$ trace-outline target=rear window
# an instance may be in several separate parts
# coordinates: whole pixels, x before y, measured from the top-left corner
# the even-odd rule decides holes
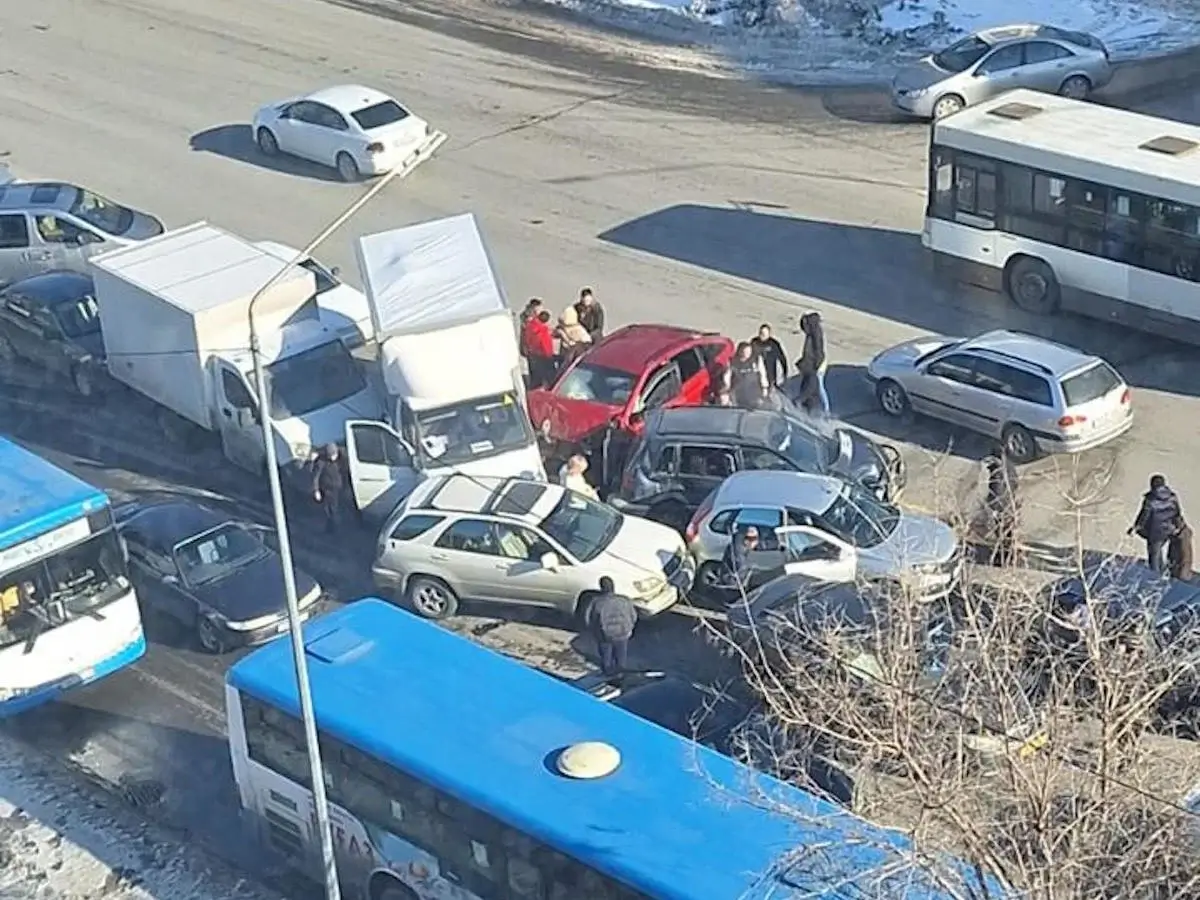
[[[1068,408],[1081,405],[1105,396],[1121,384],[1121,377],[1106,363],[1101,362],[1084,371],[1062,381],[1063,394]]]
[[[396,123],[408,117],[409,113],[395,101],[389,100],[359,110],[352,113],[352,117],[362,129],[369,131],[373,129]]]
[[[390,536],[391,540],[402,541],[412,540],[420,536],[442,521],[445,517],[434,515],[419,514],[407,516],[396,525]]]

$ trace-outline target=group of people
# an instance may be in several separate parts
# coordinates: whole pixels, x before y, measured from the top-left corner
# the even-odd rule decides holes
[[[804,338],[802,354],[794,362],[794,374],[790,374],[785,350],[768,323],[761,324],[754,338],[738,344],[733,359],[722,375],[715,396],[718,405],[746,408],[758,408],[770,405],[777,391],[809,414],[830,414],[831,406],[826,384],[827,358],[823,325],[819,313],[809,312],[800,317],[799,326]]]
[[[527,303],[520,316],[520,350],[528,365],[530,388],[543,387],[553,382],[558,373],[602,338],[605,325],[605,312],[591,288],[586,287],[580,290],[578,301],[565,309],[559,317],[557,323],[552,325],[552,315],[540,298],[533,298]]]

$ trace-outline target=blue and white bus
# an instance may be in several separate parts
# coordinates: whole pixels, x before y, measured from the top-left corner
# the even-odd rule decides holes
[[[363,599],[305,626],[307,654],[342,884],[346,897],[370,900],[782,900],[882,897],[917,899],[1002,896],[991,881],[985,887],[954,860],[932,872],[900,833],[873,826],[833,805],[747,769],[730,759],[377,599]],[[276,642],[241,659],[227,674],[227,706],[232,763],[242,805],[264,843],[315,878],[322,871],[293,663],[287,642]]]
[[[64,691],[97,680],[137,660],[145,653],[146,644],[138,605],[107,495],[18,445],[0,437],[0,717],[12,715],[53,700]]]

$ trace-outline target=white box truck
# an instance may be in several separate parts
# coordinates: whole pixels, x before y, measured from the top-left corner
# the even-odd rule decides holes
[[[237,465],[257,474],[265,462],[251,352],[250,299],[281,270],[281,260],[251,243],[203,221],[91,259],[91,266],[104,341],[107,370],[113,378],[160,405],[160,422],[176,436],[185,422],[218,436],[224,455]],[[314,447],[343,440],[346,421],[381,416],[378,396],[343,342],[323,324],[313,301],[317,288],[312,272],[298,266],[288,270],[254,305],[254,320],[269,386],[271,426],[280,467],[294,484],[307,467]]]
[[[474,215],[467,214],[362,237],[357,243],[358,262],[373,321],[387,422],[355,420],[346,424],[347,457],[356,504],[370,518],[385,517],[415,484],[425,477],[449,473],[546,479],[537,439],[529,420],[513,316],[497,279]]]

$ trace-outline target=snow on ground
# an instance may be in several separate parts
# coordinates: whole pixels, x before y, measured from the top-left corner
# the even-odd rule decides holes
[[[160,833],[96,788],[83,785],[63,772],[48,770],[31,751],[8,737],[0,736],[0,900],[282,900],[279,896],[228,871],[196,849],[183,847],[168,835]]]

